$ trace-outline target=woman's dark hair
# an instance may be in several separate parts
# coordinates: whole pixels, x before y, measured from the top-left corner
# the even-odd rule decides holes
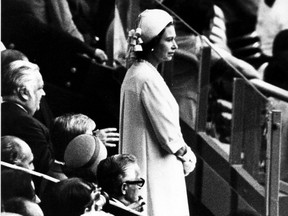
[[[64,165],[63,167],[63,171],[65,175],[69,178],[76,177],[84,179],[86,181],[92,182],[96,183],[97,181],[95,174],[92,170],[86,167],[72,168],[70,168]]]
[[[11,198],[16,197],[22,197],[32,201],[36,200],[35,199],[35,191],[32,185],[32,179],[31,175],[25,172],[19,170],[15,170],[8,168],[3,169],[2,167],[1,174],[1,194],[2,202],[4,202]]]
[[[80,178],[70,178],[68,179],[62,180],[54,185],[48,193],[44,195],[43,202],[43,209],[45,216],[79,216],[84,213],[85,208],[90,204],[92,199],[91,194],[93,189],[90,183]]]

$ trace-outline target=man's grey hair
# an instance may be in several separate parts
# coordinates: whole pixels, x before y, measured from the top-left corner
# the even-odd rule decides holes
[[[117,154],[108,157],[100,162],[98,166],[97,173],[98,183],[101,188],[110,195],[116,197],[122,196],[121,195],[121,190],[122,180],[127,174],[129,168],[131,164],[136,164],[138,165],[136,157],[132,154]]]
[[[1,76],[2,82],[2,91],[1,95],[4,96],[11,96],[15,94],[20,88],[27,87],[27,84],[32,81],[35,80],[35,72],[39,73],[39,69],[38,65],[32,63],[27,61],[20,60],[16,60],[3,67],[2,70]]]

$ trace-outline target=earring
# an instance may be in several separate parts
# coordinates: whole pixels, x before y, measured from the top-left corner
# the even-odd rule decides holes
[[[152,48],[151,51],[152,53],[154,50],[154,48]]]

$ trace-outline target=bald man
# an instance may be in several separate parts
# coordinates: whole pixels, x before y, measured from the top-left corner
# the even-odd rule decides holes
[[[32,170],[34,170],[34,165],[33,163],[34,157],[30,147],[29,146],[26,142],[19,138],[14,136],[10,136],[6,135],[8,136],[2,136],[1,139],[1,160],[5,162],[13,164]]]

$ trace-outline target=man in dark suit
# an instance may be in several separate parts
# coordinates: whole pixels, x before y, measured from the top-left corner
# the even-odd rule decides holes
[[[40,108],[40,102],[45,93],[43,89],[44,83],[38,67],[37,65],[26,61],[18,60],[10,63],[2,68],[1,78],[2,80],[2,98],[3,98],[1,118],[1,135],[11,135],[16,136],[24,140],[30,147],[34,156],[34,160],[35,170],[42,173],[46,173],[48,171],[49,165],[52,161],[52,145],[51,143],[48,129],[39,121],[33,117],[34,113]]]
[[[88,56],[96,60],[100,63],[107,60],[107,57],[105,53],[102,49],[93,47],[88,45],[79,39],[73,36],[67,32],[51,23],[51,20],[56,18],[48,16],[52,13],[54,15],[53,7],[45,0],[1,0],[1,16],[2,20],[1,27],[1,39],[4,45],[8,48],[13,48],[25,53],[25,54],[31,62],[36,63],[41,69],[41,73],[45,81],[62,88],[69,90],[78,90],[81,86],[81,80],[84,80],[86,75],[87,65],[82,66],[82,59],[78,56]],[[59,1],[50,1],[50,3],[57,2]],[[77,70],[73,69],[71,72],[71,68],[77,68]],[[65,16],[65,14],[60,15]]]
[[[56,117],[65,113],[72,112],[83,113],[84,106],[80,106],[81,102],[91,99],[86,94],[94,91],[94,86],[101,85],[110,85],[111,80],[96,80],[90,77],[89,73],[92,62],[103,63],[108,59],[104,51],[104,47],[99,47],[97,42],[97,49],[93,46],[87,44],[60,28],[52,24],[50,20],[55,19],[52,12],[53,8],[61,11],[61,8],[55,7],[51,7],[50,3],[57,4],[65,1],[45,0],[1,0],[1,40],[7,49],[11,48],[16,49],[24,53],[30,61],[38,65],[41,69],[41,74],[45,83],[45,90],[47,94],[46,100],[51,110]],[[91,103],[89,109],[96,113],[104,111],[98,111],[100,106]],[[89,87],[89,92],[82,90],[87,88],[84,83],[88,79],[94,85]],[[96,74],[103,71],[98,68],[93,71]],[[93,94],[94,99],[100,96]],[[64,12],[60,14],[65,16]],[[101,124],[97,121],[98,126]],[[103,94],[98,93],[102,97]]]

